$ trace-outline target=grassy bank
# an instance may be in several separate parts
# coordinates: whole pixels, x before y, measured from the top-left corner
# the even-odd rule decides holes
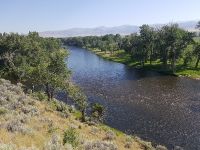
[[[138,150],[165,150],[165,148],[161,146],[153,147],[150,142],[146,142],[138,138],[133,136],[129,136],[121,132],[111,128],[105,125],[97,124],[83,123],[79,121],[77,111],[73,109],[69,106],[55,99],[51,101],[47,101],[46,95],[39,93],[29,94],[25,94],[22,89],[22,85],[13,85],[8,81],[0,78],[0,150],[70,150],[74,149],[79,150],[121,150],[125,149]]]
[[[200,69],[198,68],[199,69],[194,68],[194,63],[193,63],[186,67],[182,65],[183,63],[184,62],[180,60],[177,64],[176,71],[176,73],[174,74],[169,70],[164,70],[162,65],[161,62],[157,61],[152,62],[151,66],[149,62],[145,63],[145,65],[143,69],[152,70],[168,74],[179,76],[186,76],[195,79],[200,79]],[[105,59],[121,63],[128,65],[129,67],[140,68],[141,68],[140,63],[137,62],[132,59],[130,54],[129,54],[122,50],[116,51],[115,53],[111,54],[110,52],[106,52],[106,53],[101,51],[97,49],[89,49],[99,56]]]

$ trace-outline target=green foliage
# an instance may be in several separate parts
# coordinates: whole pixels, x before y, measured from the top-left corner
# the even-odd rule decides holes
[[[200,60],[200,43],[195,43],[194,50],[193,52],[197,59],[195,66],[195,68],[197,68]]]
[[[53,99],[53,100],[49,102],[49,104],[52,110],[57,111],[64,113],[68,113],[69,111],[68,106],[64,103],[55,99]]]
[[[77,118],[75,119],[81,119],[82,115],[80,111],[76,111],[72,114]]]
[[[64,132],[63,143],[64,146],[66,143],[70,144],[74,147],[77,147],[79,143],[78,138],[78,133],[75,131],[76,130],[71,128],[67,130]]]
[[[0,115],[2,115],[6,114],[8,110],[6,108],[2,107],[0,107]]]
[[[44,92],[38,91],[40,92],[36,92],[32,93],[32,96],[36,98],[37,100],[42,101],[47,100],[48,99],[46,94]]]
[[[103,105],[102,105],[98,103],[94,103],[96,104],[92,105],[92,119],[93,117],[94,121],[98,121],[99,122],[103,121],[104,109]]]
[[[1,75],[5,78],[9,79],[14,82],[20,82],[26,86],[27,91],[31,91],[38,100],[42,100],[46,99],[51,100],[51,109],[67,114],[68,110],[64,104],[60,102],[60,103],[54,100],[53,101],[54,93],[60,90],[67,91],[69,95],[75,102],[78,106],[82,114],[82,120],[85,121],[85,111],[87,104],[87,98],[80,89],[76,86],[69,82],[71,73],[68,69],[65,60],[68,56],[68,50],[61,48],[61,41],[57,39],[53,38],[41,38],[37,32],[31,32],[26,36],[13,33],[9,34],[5,33],[0,36],[0,69]],[[83,41],[79,41],[78,43],[82,43],[89,44],[89,42]],[[46,93],[47,97],[48,98],[43,94]],[[92,43],[96,45],[98,43]]]
[[[192,62],[192,56],[193,58],[192,53],[193,52],[189,51],[185,53],[184,58],[184,64],[182,65],[187,66],[188,66],[188,64]]]
[[[69,98],[70,96],[74,101],[78,107],[81,113],[81,119],[84,123],[86,119],[85,116],[85,112],[88,104],[87,102],[87,98],[86,96],[79,87],[74,85],[70,83],[69,84],[67,90],[69,94]]]
[[[61,47],[61,43],[58,39],[50,38],[45,38],[39,37],[39,34],[35,32],[30,32],[27,36],[11,33],[10,34],[4,33],[0,38],[0,62],[1,66],[0,71],[3,72],[2,76],[15,82],[21,82],[29,88],[32,88],[33,92],[35,87],[36,88],[44,91],[44,87],[46,88],[45,92],[46,92],[49,100],[52,99],[55,91],[61,89],[65,89],[70,75],[70,71],[68,70],[64,61],[68,54],[66,50]]]

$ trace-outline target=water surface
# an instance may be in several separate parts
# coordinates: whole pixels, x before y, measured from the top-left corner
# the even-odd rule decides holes
[[[170,149],[177,145],[182,147],[187,150],[200,150],[200,81],[198,81],[186,78],[180,78],[171,76],[167,76],[154,72],[141,70],[130,68],[122,64],[105,60],[97,56],[91,52],[81,48],[69,47],[71,53],[68,62],[68,66],[73,70],[73,79],[77,84],[81,86],[89,98],[89,102],[98,102],[104,105],[108,111],[105,119],[105,123],[113,127],[128,133],[131,134],[135,134],[146,140],[152,141],[156,143],[165,145]]]

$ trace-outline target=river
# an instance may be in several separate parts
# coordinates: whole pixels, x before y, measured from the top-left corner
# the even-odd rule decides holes
[[[142,138],[142,139],[152,141],[153,143],[165,145],[171,150],[174,146],[180,146],[186,150],[200,150],[200,81],[191,79],[164,75],[153,71],[146,71],[127,67],[126,65],[110,61],[105,60],[85,49],[74,47],[69,47],[70,51],[70,55],[67,61],[69,68],[73,71],[72,80],[82,88],[87,95],[90,103],[98,102],[104,105],[106,109],[105,123],[110,126],[130,134],[136,135]]]

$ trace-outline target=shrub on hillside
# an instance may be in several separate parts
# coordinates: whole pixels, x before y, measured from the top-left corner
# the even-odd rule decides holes
[[[15,119],[16,120],[11,120],[11,121],[7,123],[6,128],[9,132],[18,132],[23,134],[27,134],[32,132],[32,130],[27,128],[28,127],[25,127],[23,123],[19,120]]]
[[[99,104],[100,103],[96,103],[92,105],[92,113],[91,117],[92,121],[99,122],[103,122],[104,113],[105,111],[103,105]]]
[[[104,139],[107,140],[114,140],[116,138],[116,134],[112,131],[111,130],[107,131]]]
[[[131,136],[126,136],[126,139],[124,147],[128,149],[130,149],[132,145],[133,140]]]
[[[68,117],[70,114],[68,106],[63,102],[59,101],[54,99],[55,100],[53,100],[49,103],[49,107],[44,108],[48,111],[56,111],[60,113],[58,113],[61,117],[65,118],[69,118]]]
[[[21,111],[25,114],[32,116],[35,116],[40,114],[39,110],[35,107],[30,105],[26,105],[28,106],[23,106],[21,109]]]
[[[59,136],[57,135],[52,135],[51,139],[45,144],[44,150],[64,150],[64,148],[62,144]]]
[[[67,144],[63,145],[61,139],[59,135],[54,134],[50,139],[45,145],[43,149],[46,150],[73,150],[72,146],[69,144]]]
[[[47,95],[43,92],[35,92],[31,94],[34,98],[40,101],[43,101],[48,99]]]
[[[71,144],[73,147],[77,147],[79,143],[77,131],[76,133],[75,129],[71,128],[69,129],[64,132],[63,142],[64,146],[67,142],[67,144]]]
[[[6,108],[2,107],[0,107],[0,115],[3,115],[7,113],[8,111]]]
[[[153,147],[151,142],[147,142],[142,140],[138,137],[134,137],[135,141],[139,143],[140,143],[141,147],[142,148],[146,150],[155,150],[155,148]]]
[[[117,146],[111,143],[106,142],[102,141],[97,141],[93,142],[88,142],[84,145],[84,149],[87,150],[117,150]]]

